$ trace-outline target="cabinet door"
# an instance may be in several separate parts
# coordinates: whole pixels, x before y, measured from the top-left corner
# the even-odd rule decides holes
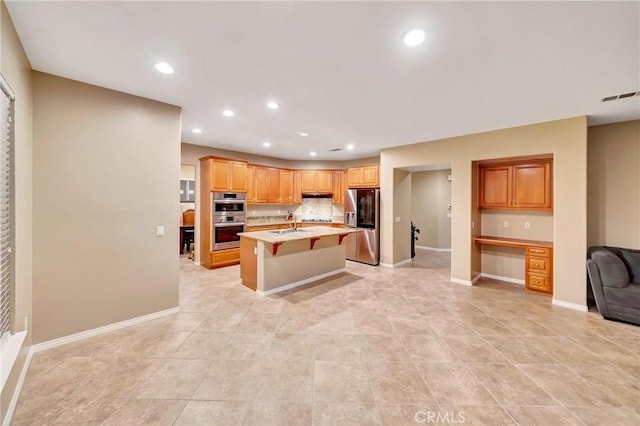
[[[256,199],[256,195],[255,166],[247,166],[247,203],[255,203]]]
[[[512,181],[512,167],[507,165],[501,166],[481,166],[479,169],[479,199],[478,204],[479,208],[506,208],[511,207]]]
[[[280,170],[280,201],[284,203],[293,203],[293,172],[288,170]]]
[[[268,177],[269,179],[268,169],[260,167],[255,167],[255,180],[256,192],[255,199],[257,203],[266,203],[268,199],[268,194],[269,190],[268,185]]]
[[[332,172],[328,171],[317,171],[315,177],[315,192],[332,192]]]
[[[520,164],[513,166],[513,207],[518,209],[539,210],[548,210],[552,208],[551,179],[551,162],[544,162],[542,163]]]
[[[224,160],[212,159],[211,169],[211,191],[229,191],[229,162]]]
[[[276,169],[268,169],[268,191],[267,202],[272,203],[280,203],[280,171]]]
[[[367,166],[362,168],[362,182],[363,186],[372,187],[379,187],[379,166]]]
[[[187,202],[188,200],[187,195],[188,195],[187,191],[188,181],[186,180],[180,180],[180,202]]]
[[[229,162],[229,190],[236,192],[247,192],[247,164],[243,162]]]
[[[316,172],[314,171],[301,171],[301,189],[302,193],[316,192],[315,184]]]
[[[187,200],[185,201],[191,202],[195,202],[195,181],[193,180],[188,180],[187,183]]]
[[[356,168],[349,168],[347,172],[348,174],[348,185],[351,189],[353,187],[358,187],[362,186],[363,182],[362,172],[362,168],[358,167]]]
[[[332,188],[333,195],[333,204],[343,204],[342,177],[342,171],[337,171],[332,173],[333,183],[333,190]]]
[[[293,174],[293,202],[296,203],[301,203],[302,199],[301,180],[301,172],[299,171],[294,171]]]

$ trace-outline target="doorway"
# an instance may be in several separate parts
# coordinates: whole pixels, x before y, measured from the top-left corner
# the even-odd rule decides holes
[[[195,243],[195,207],[196,185],[196,167],[193,165],[181,164],[180,171],[180,243],[179,251],[180,256],[187,256],[192,260],[194,259]]]

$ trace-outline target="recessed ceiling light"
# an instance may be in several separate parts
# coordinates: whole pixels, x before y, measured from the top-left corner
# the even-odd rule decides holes
[[[304,137],[309,136],[309,133],[307,132],[300,132],[298,133],[299,135]]]
[[[413,29],[404,34],[403,39],[404,43],[408,46],[416,46],[420,44],[425,40],[426,36],[425,30],[417,29]]]
[[[201,134],[202,132],[203,131],[199,128],[194,128],[193,127],[192,132],[196,134]]]
[[[352,144],[350,144],[346,146],[347,151],[348,150],[352,150],[354,149],[354,145]]]
[[[233,117],[235,115],[233,111],[227,109],[222,112],[223,116],[228,117]]]
[[[266,104],[266,106],[270,109],[278,109],[280,106],[277,102],[271,101]]]
[[[264,142],[262,145],[262,146],[267,148],[271,146],[272,145],[268,142]]]
[[[310,152],[310,156],[315,157],[317,155],[316,152],[312,152],[314,151]]]
[[[173,67],[167,63],[163,62],[160,62],[155,65],[156,70],[162,73],[167,74],[172,74],[174,71]]]

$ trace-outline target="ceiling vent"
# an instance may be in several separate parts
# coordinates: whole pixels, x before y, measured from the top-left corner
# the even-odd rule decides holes
[[[640,96],[640,91],[636,92],[631,92],[618,95],[610,96],[601,99],[601,102],[606,102],[621,99],[627,98],[635,96]]]
[[[335,152],[343,150],[340,148],[336,148],[328,150],[328,152]]]

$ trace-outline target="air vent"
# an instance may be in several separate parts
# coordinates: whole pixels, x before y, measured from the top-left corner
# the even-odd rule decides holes
[[[621,99],[627,98],[635,96],[640,96],[640,91],[636,92],[631,92],[618,95],[610,96],[601,99],[601,102],[606,102]]]
[[[336,148],[328,150],[328,152],[335,152],[343,150],[340,148]]]

